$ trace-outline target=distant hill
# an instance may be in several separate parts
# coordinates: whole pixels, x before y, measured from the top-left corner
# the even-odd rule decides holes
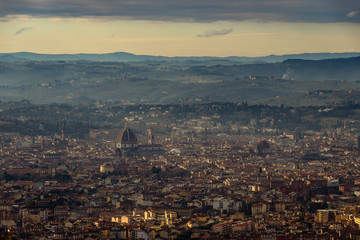
[[[20,58],[12,56],[14,55],[8,54],[3,54],[5,55],[0,55],[0,62],[9,62],[24,61],[29,61],[28,59]]]
[[[334,59],[337,58],[349,58],[356,57],[360,56],[360,53],[357,53],[354,52],[350,53],[305,53],[301,54],[281,55],[273,55],[262,57],[261,59],[266,62],[281,62],[290,59],[314,60]]]
[[[156,57],[160,60],[147,60],[143,62],[130,62],[80,60],[82,55],[54,55],[57,56],[26,53],[19,53],[14,56],[9,54],[0,55],[0,101],[28,99],[32,102],[41,103],[63,102],[78,103],[89,102],[93,100],[112,101],[129,101],[151,103],[168,103],[194,101],[270,102],[277,104],[281,102],[299,104],[310,104],[326,102],[353,101],[359,101],[358,94],[350,96],[347,92],[357,92],[360,87],[360,56],[347,58],[337,58],[317,60],[291,59],[273,63],[254,63],[234,62],[224,59],[215,59],[197,58],[200,60],[161,60],[164,57]],[[308,94],[311,90],[338,90],[342,93],[330,94],[325,99],[323,93],[316,96]],[[116,53],[106,56],[110,59],[115,59],[120,56],[129,59],[139,59],[139,56],[125,53]],[[46,57],[54,60],[27,60],[30,56],[39,59]],[[61,60],[65,56],[76,60]]]
[[[289,59],[281,62],[273,63],[251,64],[237,65],[235,64],[226,66],[222,65],[210,66],[196,66],[189,68],[188,72],[204,76],[212,76],[235,77],[237,76],[241,78],[247,76],[271,76],[278,78],[289,80],[319,81],[330,80],[360,81],[360,57],[354,57],[350,58],[342,58],[315,60]]]
[[[285,72],[282,78],[288,78],[300,80],[341,80],[360,81],[360,57],[353,57],[351,58],[338,58],[334,59],[314,60],[310,60],[290,59],[283,61],[283,64],[287,66],[287,72]],[[284,76],[288,73],[289,73],[289,76]]]
[[[101,54],[86,54],[82,53],[78,54],[42,54],[27,52],[17,52],[15,53],[0,53],[0,61],[15,61],[13,60],[22,61],[84,61],[107,62],[133,62],[156,61],[210,61],[219,60],[232,62],[251,63],[262,63],[260,62],[270,63],[281,62],[288,59],[318,60],[333,58],[347,58],[360,56],[360,53],[308,53],[288,55],[273,55],[261,57],[240,57],[236,56],[224,57],[225,58],[207,56],[199,57],[171,57],[147,55],[137,55],[124,52],[120,52]],[[14,57],[12,59],[8,57]]]

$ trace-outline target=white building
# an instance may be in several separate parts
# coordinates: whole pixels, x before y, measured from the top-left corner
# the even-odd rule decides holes
[[[228,212],[229,210],[230,202],[226,199],[225,199],[222,197],[218,198],[214,198],[213,201],[213,209],[216,210],[224,211]]]

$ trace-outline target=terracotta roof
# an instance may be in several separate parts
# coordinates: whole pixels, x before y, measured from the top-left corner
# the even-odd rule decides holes
[[[122,131],[121,131],[117,137],[117,142],[120,143],[120,142],[126,144],[137,144],[137,138],[136,136],[131,129],[130,130],[126,124],[125,127]]]

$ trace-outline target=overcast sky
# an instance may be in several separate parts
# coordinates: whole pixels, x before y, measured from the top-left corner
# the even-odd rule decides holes
[[[43,53],[98,53],[124,51],[133,53],[172,56],[259,56],[271,54],[284,54],[310,52],[360,52],[360,0],[194,0],[52,0],[0,0],[0,52],[29,51]]]

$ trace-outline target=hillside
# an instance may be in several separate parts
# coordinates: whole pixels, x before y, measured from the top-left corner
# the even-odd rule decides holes
[[[360,53],[310,53],[282,55],[274,55],[259,57],[238,57],[240,56],[218,57],[205,56],[197,57],[171,57],[147,55],[138,55],[124,52],[120,52],[99,54],[88,54],[84,53],[74,54],[43,54],[27,52],[16,52],[14,53],[0,53],[0,61],[12,61],[17,58],[20,61],[83,61],[106,62],[142,62],[146,61],[169,62],[175,62],[196,61],[200,62],[209,61],[235,62],[240,63],[260,63],[258,62],[270,63],[281,62],[288,59],[318,60],[334,58],[347,58],[360,56]],[[3,58],[3,56],[12,57],[14,59]]]
[[[0,100],[19,100],[26,99],[36,103],[43,103],[62,102],[75,103],[88,102],[93,100],[112,101],[128,101],[154,103],[167,103],[183,101],[207,101],[258,102],[265,103],[271,99],[279,99],[306,94],[310,91],[320,89],[346,91],[360,89],[360,57],[317,60],[288,60],[276,63],[246,64],[221,64],[211,65],[212,61],[205,61],[205,65],[188,64],[188,62],[171,65],[152,61],[140,63],[99,62],[77,61],[18,61],[12,56],[2,56],[6,61],[0,62]]]

